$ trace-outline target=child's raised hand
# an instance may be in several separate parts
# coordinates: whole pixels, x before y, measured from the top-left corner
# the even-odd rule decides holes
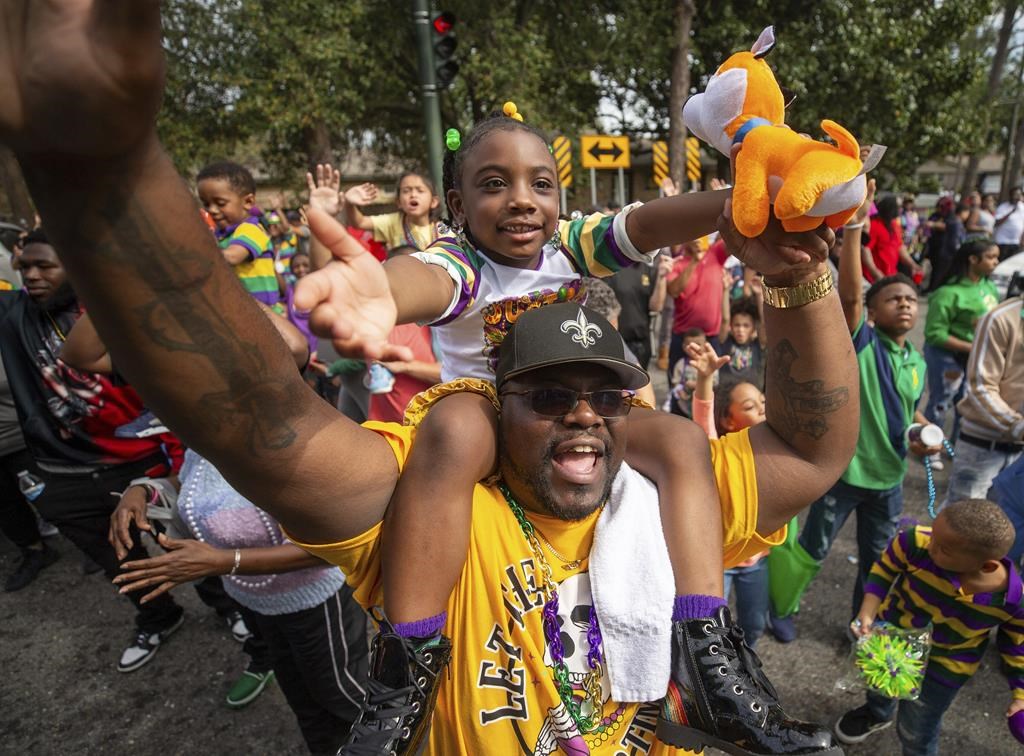
[[[300,310],[311,311],[310,327],[319,335],[330,339],[341,355],[367,360],[413,360],[412,350],[408,347],[389,344],[386,340],[396,323],[397,310],[384,269],[374,257],[348,234],[344,227],[328,214],[311,207],[308,213],[311,231],[331,252],[334,259],[324,267],[300,279],[296,285],[294,304]]]
[[[689,359],[689,363],[701,377],[711,377],[731,360],[728,355],[718,356],[713,347],[706,342],[702,344],[694,343],[687,344],[685,351]]]
[[[371,183],[365,183],[348,189],[344,194],[344,200],[356,206],[361,207],[371,204],[376,201],[379,192],[377,186]]]
[[[316,174],[315,181],[313,174],[307,172],[306,181],[309,192],[309,206],[336,217],[341,207],[340,182],[340,172],[329,164],[317,164],[315,170]]]

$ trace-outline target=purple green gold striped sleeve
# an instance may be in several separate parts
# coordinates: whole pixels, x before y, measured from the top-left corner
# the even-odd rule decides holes
[[[652,263],[657,252],[645,253],[638,250],[626,234],[626,218],[642,203],[633,203],[614,216],[596,213],[571,221],[559,221],[558,228],[563,249],[586,276],[607,277],[638,262]]]
[[[906,570],[908,566],[907,554],[909,549],[911,533],[905,530],[898,533],[889,544],[878,560],[872,566],[864,585],[864,591],[884,600],[889,592],[898,574]]]
[[[1004,672],[1006,676],[1014,698],[1020,700],[1024,700],[1024,609],[1019,602],[1012,616],[1002,623],[997,632],[997,646],[1004,663]],[[1012,597],[1012,584],[1008,593],[1008,598]]]
[[[249,252],[249,260],[253,260],[268,254],[272,255],[272,247],[268,234],[257,224],[249,222],[240,223],[231,235],[221,241],[222,249],[231,246],[241,246]]]
[[[438,265],[444,269],[452,279],[455,285],[453,297],[445,311],[440,317],[427,325],[437,326],[446,324],[454,320],[466,310],[475,300],[478,290],[481,265],[478,255],[465,249],[452,237],[440,237],[423,252],[415,252],[412,256],[428,264]]]

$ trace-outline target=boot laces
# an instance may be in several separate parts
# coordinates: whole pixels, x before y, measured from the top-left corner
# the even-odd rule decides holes
[[[743,631],[740,627],[721,627],[709,624],[704,628],[708,635],[718,636],[721,640],[714,646],[718,653],[725,656],[727,660],[739,664],[727,664],[719,669],[737,681],[732,690],[737,695],[744,693],[743,683],[747,684],[750,693],[760,700],[755,711],[759,711],[764,704],[771,706],[778,703],[777,694],[774,688],[763,671],[761,663],[755,652],[746,644]]]
[[[418,653],[408,640],[402,639],[407,654],[415,663],[413,684],[397,688],[393,688],[371,678],[368,683],[362,712],[350,731],[348,742],[339,750],[337,756],[377,756],[383,753],[389,756],[394,756],[402,751],[398,741],[410,738],[412,726],[407,720],[419,714],[425,704],[429,688],[429,682],[435,674],[427,664],[432,652]],[[378,643],[379,635],[373,642]]]

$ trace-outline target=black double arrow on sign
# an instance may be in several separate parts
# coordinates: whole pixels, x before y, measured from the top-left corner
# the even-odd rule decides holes
[[[611,147],[600,146],[596,142],[588,152],[596,161],[601,161],[603,156],[609,155],[614,163],[623,153],[623,151],[617,144],[613,143]]]

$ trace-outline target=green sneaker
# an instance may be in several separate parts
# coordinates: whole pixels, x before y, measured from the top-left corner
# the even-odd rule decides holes
[[[241,708],[247,705],[257,698],[274,677],[274,673],[272,670],[260,673],[254,672],[247,669],[235,683],[227,694],[226,701],[228,706],[234,708]]]

